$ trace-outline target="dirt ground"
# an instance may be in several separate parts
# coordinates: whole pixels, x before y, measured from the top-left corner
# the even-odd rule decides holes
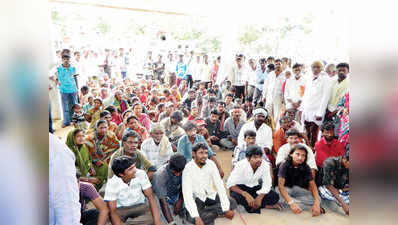
[[[326,208],[326,214],[313,218],[310,212],[304,212],[299,215],[295,215],[289,210],[279,211],[267,209],[262,209],[261,214],[247,214],[243,208],[238,208],[235,212],[234,220],[230,220],[225,218],[217,218],[215,225],[263,225],[274,224],[281,225],[316,225],[320,224],[325,225],[344,225],[349,224],[349,217],[344,215],[343,211],[334,212]],[[225,173],[224,179],[225,183],[231,171],[231,163],[232,151],[219,151],[217,154],[217,158],[220,162]],[[67,134],[74,128],[71,126],[61,129],[61,121],[55,121],[54,123],[55,135],[59,137],[65,142]]]

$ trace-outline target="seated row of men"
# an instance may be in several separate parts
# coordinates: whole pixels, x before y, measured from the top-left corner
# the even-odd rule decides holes
[[[322,172],[315,176],[316,164],[314,155],[311,149],[304,145],[299,143],[300,133],[292,128],[286,134],[288,143],[280,148],[276,160],[277,167],[275,171],[265,154],[264,149],[256,144],[256,132],[247,129],[244,134],[245,147],[235,150],[233,162],[233,169],[227,181],[226,185],[230,192],[231,198],[227,196],[222,178],[223,174],[218,163],[214,158],[215,154],[204,140],[197,133],[197,126],[191,122],[187,122],[184,126],[187,138],[185,145],[179,145],[178,153],[171,153],[169,159],[164,161],[160,167],[154,168],[141,152],[137,151],[140,137],[135,131],[129,131],[124,134],[122,140],[123,148],[113,154],[110,161],[108,175],[109,179],[106,185],[104,199],[107,203],[106,207],[98,202],[104,202],[98,194],[89,196],[98,210],[82,211],[82,221],[94,221],[98,224],[105,224],[109,213],[112,224],[121,224],[125,222],[129,224],[160,224],[164,223],[173,224],[180,218],[195,224],[214,224],[214,219],[223,214],[226,218],[233,219],[236,203],[241,205],[250,213],[260,213],[260,208],[273,208],[277,209],[288,208],[296,214],[309,209],[314,217],[326,212],[321,206],[321,199],[330,200],[341,206],[348,215],[349,191],[348,181],[349,155],[347,150],[344,156],[327,158],[322,165]],[[158,132],[152,135],[158,144],[162,141],[163,132],[160,128]],[[315,180],[320,176],[318,189]],[[97,191],[91,186],[91,193]],[[80,182],[84,186],[88,185],[84,182]],[[161,151],[158,155],[165,155]]]

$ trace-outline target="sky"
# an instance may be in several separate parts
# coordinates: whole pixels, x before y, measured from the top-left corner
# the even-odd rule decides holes
[[[307,48],[305,49],[313,58],[324,58],[330,56],[342,60],[348,61],[350,20],[348,9],[342,0],[328,1],[311,0],[301,1],[264,1],[254,0],[236,1],[214,0],[144,0],[139,1],[125,0],[63,0],[70,2],[81,2],[92,3],[102,5],[127,7],[181,13],[196,17],[203,18],[211,32],[216,33],[223,34],[222,41],[231,48],[236,48],[237,33],[239,32],[238,27],[249,24],[257,26],[266,25],[278,26],[282,23],[281,18],[288,17],[292,22],[301,21],[303,17],[309,16],[313,19],[312,28],[312,34],[303,41],[299,42]],[[121,24],[121,16],[137,12],[125,10],[117,10],[106,8],[97,8],[95,11],[109,19],[112,24]],[[76,5],[62,5],[63,8],[75,9]],[[148,13],[139,13],[143,15],[148,15]]]

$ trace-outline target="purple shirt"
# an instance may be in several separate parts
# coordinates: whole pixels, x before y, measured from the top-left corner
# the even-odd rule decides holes
[[[81,204],[81,212],[82,212],[86,209],[86,205],[85,200],[89,200],[92,201],[101,196],[99,194],[97,191],[91,183],[84,182],[80,182],[80,198],[79,200]]]

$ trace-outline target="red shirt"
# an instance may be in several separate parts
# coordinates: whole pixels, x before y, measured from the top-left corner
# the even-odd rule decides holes
[[[190,121],[196,119],[191,115],[189,115],[187,119],[189,120],[187,121]]]
[[[117,114],[112,115],[112,117],[111,121],[117,124],[118,125],[123,122],[122,117],[119,113],[115,113]]]
[[[324,160],[325,160],[330,157],[336,157],[344,155],[345,151],[344,144],[340,142],[336,139],[333,139],[331,143],[329,144],[324,137],[319,141],[315,143],[315,153],[316,153],[315,157],[316,163],[318,167],[322,167]]]

